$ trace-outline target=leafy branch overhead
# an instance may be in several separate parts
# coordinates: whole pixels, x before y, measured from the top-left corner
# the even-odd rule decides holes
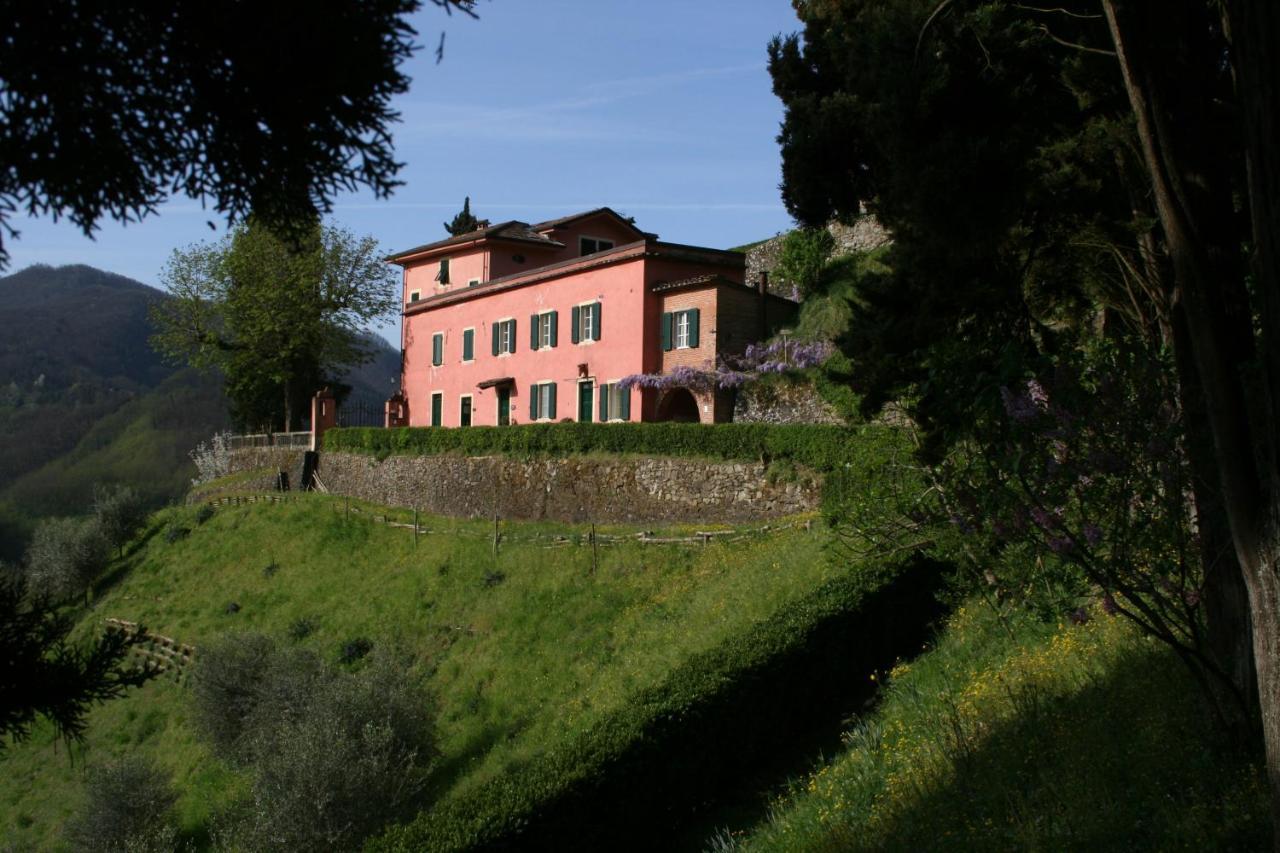
[[[400,184],[390,128],[400,118],[390,101],[409,89],[402,65],[418,48],[408,17],[421,8],[420,0],[377,0],[306,5],[182,2],[158,5],[126,0],[89,8],[67,1],[8,5],[0,46],[0,196],[0,234],[16,238],[12,215],[64,217],[89,235],[104,217],[123,222],[139,222],[175,193],[199,200],[233,222],[253,215],[281,230],[330,212],[337,194],[363,188],[384,199]],[[435,7],[476,17],[473,0],[429,0]],[[9,258],[0,241],[0,269]],[[436,53],[443,57],[443,35]]]

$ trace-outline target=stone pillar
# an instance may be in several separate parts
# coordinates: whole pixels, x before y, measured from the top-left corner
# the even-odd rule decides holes
[[[388,428],[405,427],[409,425],[409,402],[402,392],[398,392],[386,401],[384,411],[384,426]]]
[[[337,416],[337,403],[330,389],[326,387],[315,394],[311,403],[311,450],[316,451],[320,449],[323,435],[326,430],[336,426]]]

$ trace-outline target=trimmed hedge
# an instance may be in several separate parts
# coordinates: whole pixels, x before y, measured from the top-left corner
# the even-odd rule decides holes
[[[807,425],[650,423],[603,424],[594,423],[555,423],[501,427],[439,428],[345,428],[329,430],[324,436],[324,450],[379,455],[430,455],[451,453],[469,455],[551,456],[598,453],[709,457],[730,460],[764,460],[787,459],[821,471],[864,464],[869,456],[877,458],[904,441],[900,432],[884,425],[839,426]]]
[[[940,609],[935,596],[942,570],[938,564],[916,561],[853,571],[827,583],[744,632],[682,664],[659,685],[645,690],[573,741],[453,799],[447,799],[369,843],[366,849],[381,851],[524,849],[659,849],[720,794],[738,788],[749,774],[790,751],[797,733],[831,722],[830,716],[867,700],[873,687],[866,675],[916,652]]]

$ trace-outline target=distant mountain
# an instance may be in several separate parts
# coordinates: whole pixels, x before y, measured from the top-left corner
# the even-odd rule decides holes
[[[182,495],[195,473],[187,452],[200,441],[228,426],[227,407],[219,378],[166,364],[149,346],[148,307],[169,297],[164,292],[116,274],[78,265],[58,267],[34,266],[0,279],[0,558],[14,559],[35,518],[83,511],[90,502],[94,483],[127,482],[157,506]],[[381,401],[391,394],[399,371],[399,353],[380,337],[369,336],[375,359],[344,377],[354,400]]]

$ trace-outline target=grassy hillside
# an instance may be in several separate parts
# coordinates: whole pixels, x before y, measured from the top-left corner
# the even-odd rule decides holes
[[[822,557],[825,533],[799,527],[734,543],[662,546],[629,543],[600,548],[593,567],[593,548],[570,544],[551,547],[551,534],[579,536],[586,531],[545,524],[503,524],[499,555],[492,554],[492,523],[423,519],[432,532],[415,540],[406,530],[373,523],[368,515],[345,517],[342,500],[304,494],[296,504],[223,507],[199,525],[191,508],[168,509],[154,516],[138,547],[123,560],[83,623],[86,630],[110,616],[143,622],[151,629],[198,646],[227,631],[255,630],[289,641],[291,627],[306,619],[314,630],[298,642],[336,660],[342,644],[359,636],[408,650],[439,700],[444,755],[433,777],[433,796],[456,799],[557,749],[621,709],[692,657],[715,648],[841,574]],[[132,749],[153,757],[174,774],[183,790],[179,805],[185,832],[199,839],[211,812],[241,791],[245,781],[212,758],[187,725],[188,697],[184,687],[161,680],[94,712],[82,761],[72,764],[52,743],[48,730],[0,758],[0,796],[7,837],[51,845],[63,820],[78,805],[84,765]],[[164,531],[177,524],[191,533],[171,543]]]
[[[984,604],[975,602],[953,614],[931,652],[882,676],[888,681],[879,710],[846,734],[844,750],[796,782],[773,802],[767,822],[723,833],[715,847],[718,851],[991,850],[1262,850],[1270,846],[1269,792],[1259,750],[1246,758],[1205,728],[1207,717],[1188,673],[1169,649],[1139,635],[1126,620],[1096,614],[1085,624],[1039,622],[1025,614],[1010,614],[1007,630]]]

